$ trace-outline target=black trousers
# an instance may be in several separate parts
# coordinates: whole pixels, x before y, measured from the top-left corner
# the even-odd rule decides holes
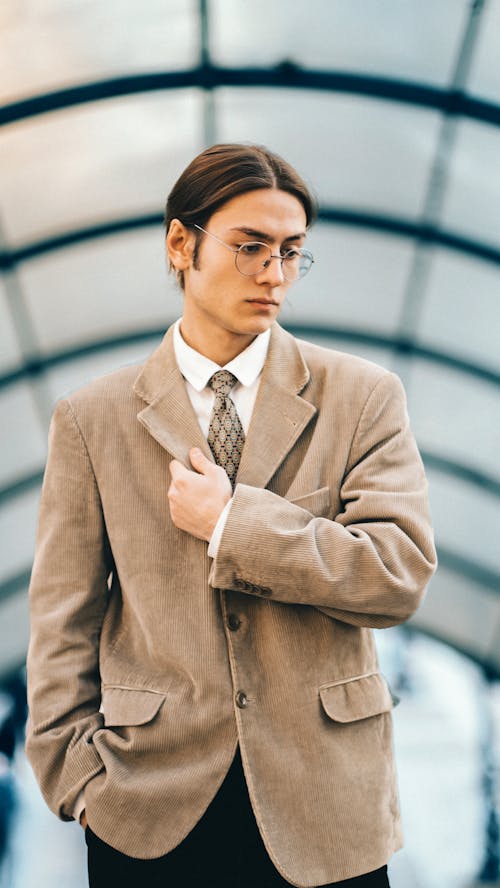
[[[89,888],[110,888],[115,885],[121,888],[280,888],[291,885],[278,872],[269,857],[261,838],[251,806],[239,754],[238,752],[222,786],[202,818],[183,842],[169,853],[153,860],[139,860],[118,852],[99,838],[87,827]],[[386,865],[380,869],[361,876],[335,883],[337,888],[389,888]]]

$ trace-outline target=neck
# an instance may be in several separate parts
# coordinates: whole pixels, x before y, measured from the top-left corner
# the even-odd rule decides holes
[[[256,338],[256,334],[237,335],[221,329],[213,330],[209,338],[191,326],[183,316],[180,326],[180,332],[186,344],[218,365],[223,367],[248,347],[252,341]]]

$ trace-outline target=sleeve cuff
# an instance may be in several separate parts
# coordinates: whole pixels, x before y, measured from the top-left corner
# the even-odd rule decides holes
[[[210,558],[215,558],[218,552],[219,547],[223,532],[229,513],[234,498],[231,498],[222,511],[218,519],[209,542],[208,551],[207,553]]]

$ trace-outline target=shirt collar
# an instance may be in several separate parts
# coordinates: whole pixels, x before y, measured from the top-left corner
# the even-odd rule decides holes
[[[271,331],[270,329],[261,334],[257,335],[247,348],[228,363],[222,368],[213,361],[187,345],[180,331],[180,318],[174,324],[173,342],[175,355],[178,366],[185,379],[198,391],[202,391],[206,386],[213,373],[221,369],[226,369],[232,373],[242,385],[249,386],[253,384],[262,371],[267,355]]]

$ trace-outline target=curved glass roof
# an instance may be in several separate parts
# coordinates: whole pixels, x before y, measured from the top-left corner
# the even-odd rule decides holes
[[[0,470],[0,622],[18,629],[1,638],[0,674],[22,663],[26,644],[26,600],[48,423],[56,399],[95,376],[146,356],[182,309],[182,299],[166,269],[161,221],[164,199],[180,171],[197,152],[214,141],[259,141],[293,162],[318,194],[322,213],[308,240],[318,259],[311,274],[289,296],[281,321],[297,335],[367,356],[398,372],[406,385],[411,419],[428,471],[441,567],[414,623],[500,672],[500,175],[500,0],[395,3],[390,0],[312,0],[307,4],[187,0],[181,4],[168,0],[84,0],[4,0],[0,14],[0,406],[7,419],[2,436]]]

